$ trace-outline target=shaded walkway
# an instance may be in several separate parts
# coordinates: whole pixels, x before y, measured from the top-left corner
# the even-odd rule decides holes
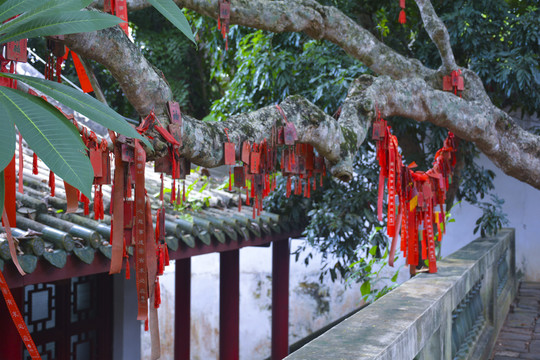
[[[540,360],[540,321],[537,321],[540,314],[540,283],[530,282],[521,282],[519,286],[515,299],[511,306],[507,317],[495,344],[491,359],[496,360],[535,359]]]

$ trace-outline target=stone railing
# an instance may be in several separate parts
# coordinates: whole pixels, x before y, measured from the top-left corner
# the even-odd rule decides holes
[[[515,230],[503,229],[495,237],[477,239],[438,263],[438,274],[422,274],[404,283],[393,291],[323,334],[286,358],[290,360],[334,359],[339,360],[358,359],[417,360],[432,359],[484,359],[488,358],[498,332],[504,321],[516,291],[515,258]]]

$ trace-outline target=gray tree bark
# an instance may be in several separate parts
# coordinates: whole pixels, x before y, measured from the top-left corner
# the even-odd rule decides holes
[[[280,104],[289,120],[295,124],[301,142],[310,143],[326,158],[332,175],[348,181],[352,176],[352,158],[366,137],[369,127],[376,117],[375,107],[386,117],[398,115],[420,121],[428,121],[448,129],[461,138],[472,142],[507,174],[540,189],[540,138],[520,128],[509,115],[492,104],[479,77],[473,71],[457,67],[446,28],[435,12],[429,0],[416,0],[426,30],[439,51],[443,65],[438,69],[427,68],[416,59],[407,58],[380,42],[374,35],[334,7],[324,6],[313,0],[270,1],[266,0],[231,0],[231,23],[276,32],[302,32],[316,39],[325,39],[338,45],[351,56],[361,61],[379,76],[361,76],[351,86],[337,121],[301,96],[290,96]],[[118,27],[91,33],[67,35],[65,43],[75,51],[106,66],[118,81],[127,97],[142,117],[154,109],[161,121],[166,123],[165,104],[172,97],[170,89],[160,72],[149,63]],[[223,164],[223,144],[226,140],[224,128],[229,128],[231,138],[239,152],[243,140],[258,141],[269,137],[273,126],[282,124],[282,119],[275,107],[267,107],[249,113],[235,115],[222,123],[207,123],[184,115],[184,123],[182,155],[199,165],[213,167]],[[451,93],[442,91],[442,77],[457,69],[462,69],[465,82],[465,90],[460,98]],[[204,15],[216,18],[218,11],[217,0],[174,0],[181,7],[185,7]],[[128,9],[135,10],[150,6],[145,0],[128,0]],[[156,153],[164,152],[165,144],[155,141]],[[96,1],[93,6],[100,8],[102,1]]]

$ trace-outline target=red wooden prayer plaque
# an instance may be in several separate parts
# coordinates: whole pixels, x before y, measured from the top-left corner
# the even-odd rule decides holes
[[[284,141],[285,145],[294,145],[296,140],[298,140],[296,129],[293,123],[289,122],[285,125],[284,132]]]
[[[227,1],[222,1],[220,5],[220,18],[223,19],[229,19],[230,17],[230,3]]]
[[[452,78],[451,76],[444,76],[443,79],[443,91],[453,91]]]
[[[236,164],[235,153],[235,144],[233,143],[227,142],[225,143],[224,144],[224,159],[225,165],[234,165]]]
[[[109,151],[104,151],[106,152],[101,151],[101,160],[102,164],[101,169],[103,174],[99,177],[95,175],[94,182],[94,184],[98,185],[111,184],[112,177],[111,170]]]
[[[249,164],[250,163],[250,159],[251,147],[249,142],[248,141],[244,141],[242,146],[242,150],[241,159],[245,164]]]
[[[237,166],[239,167],[234,167],[234,186],[240,188],[246,187],[245,186],[245,176],[244,167],[242,166]]]
[[[166,155],[166,156],[156,159],[154,163],[154,171],[157,172],[164,173],[168,175],[172,175],[172,162],[170,158],[170,155]]]
[[[462,76],[459,76],[457,80],[457,84],[456,86],[458,91],[463,91],[464,89],[464,80]]]
[[[260,171],[260,153],[258,152],[251,152],[250,163],[250,173],[254,174],[258,174]]]
[[[102,154],[102,150],[98,148],[99,149],[90,149],[89,154],[90,161],[92,165],[94,172],[94,177],[102,177],[103,175],[103,167]]]
[[[6,50],[6,60],[16,61],[21,62],[27,62],[27,39],[23,39],[7,43]]]
[[[125,229],[129,229],[133,227],[133,221],[134,201],[132,200],[125,200],[124,203],[124,227]]]

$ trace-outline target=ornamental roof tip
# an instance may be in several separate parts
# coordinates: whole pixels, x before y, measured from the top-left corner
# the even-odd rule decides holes
[[[57,268],[63,268],[66,264],[68,256],[74,256],[83,264],[92,264],[96,256],[111,259],[112,248],[110,244],[111,228],[110,204],[111,185],[102,185],[104,216],[103,220],[95,220],[92,198],[88,206],[88,215],[84,214],[84,206],[81,201],[75,213],[66,213],[67,203],[64,182],[57,176],[55,180],[55,193],[52,197],[49,185],[49,168],[38,158],[36,170],[33,165],[33,151],[29,149],[23,139],[23,192],[16,192],[17,224],[11,228],[15,241],[18,260],[25,273],[34,273],[39,261],[45,261]],[[185,200],[178,204],[171,204],[172,179],[164,174],[165,240],[168,248],[173,251],[199,250],[203,253],[213,252],[207,248],[232,242],[248,242],[268,236],[289,233],[296,227],[284,216],[264,211],[254,218],[252,208],[242,204],[240,211],[238,205],[239,197],[245,204],[246,194],[227,190],[228,173],[219,169],[208,172],[192,166],[190,173],[184,181],[177,180],[178,199],[185,193]],[[145,172],[145,186],[150,199],[154,226],[156,226],[156,211],[161,208],[160,193],[161,182],[160,173],[154,172],[154,162],[147,162]],[[0,227],[0,269],[4,270],[4,263],[12,261],[4,227]],[[129,245],[127,252],[133,254],[133,248]],[[18,160],[19,151],[17,146],[15,156]]]

